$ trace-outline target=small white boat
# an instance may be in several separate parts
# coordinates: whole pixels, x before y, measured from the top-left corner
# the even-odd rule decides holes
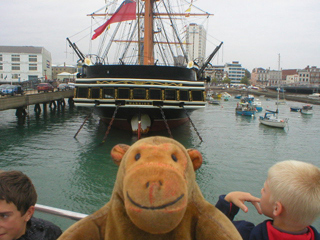
[[[284,128],[287,126],[289,118],[279,119],[278,117],[279,111],[277,102],[279,102],[279,87],[278,90],[277,101],[276,103],[277,107],[276,111],[266,110],[265,114],[264,116],[260,116],[259,120],[261,124],[272,127],[279,128]]]
[[[313,113],[313,106],[311,105],[305,105],[301,108],[300,112],[303,114],[308,115],[312,115]]]
[[[284,128],[287,126],[289,118],[279,119],[278,116],[278,111],[265,110],[267,111],[264,116],[260,116],[259,120],[261,124],[272,127],[280,128]]]
[[[315,93],[308,95],[308,98],[315,99],[320,99],[320,93]]]
[[[209,97],[208,102],[209,104],[218,105],[220,104],[220,101],[213,98],[214,97]]]

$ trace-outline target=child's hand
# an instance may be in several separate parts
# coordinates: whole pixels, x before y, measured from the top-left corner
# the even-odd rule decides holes
[[[229,202],[231,202],[237,206],[245,212],[248,212],[248,208],[247,207],[244,203],[245,201],[250,202],[254,205],[256,209],[259,214],[262,214],[262,212],[259,204],[260,200],[260,198],[255,197],[250,194],[251,193],[243,192],[231,192],[225,196],[225,200]]]

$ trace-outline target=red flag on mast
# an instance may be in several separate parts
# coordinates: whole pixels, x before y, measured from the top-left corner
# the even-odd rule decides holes
[[[92,40],[93,40],[103,33],[103,32],[107,27],[109,25],[113,23],[125,21],[130,20],[135,20],[136,18],[136,2],[132,0],[125,0],[119,7],[116,12],[112,15],[112,17],[107,20],[108,21],[93,31],[96,33],[92,36]]]

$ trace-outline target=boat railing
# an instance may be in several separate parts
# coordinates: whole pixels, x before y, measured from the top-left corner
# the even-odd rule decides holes
[[[36,203],[35,208],[36,211],[45,213],[62,217],[78,221],[87,216],[89,215],[85,214],[84,214],[67,210],[57,208],[43,205],[39,204],[37,204]]]

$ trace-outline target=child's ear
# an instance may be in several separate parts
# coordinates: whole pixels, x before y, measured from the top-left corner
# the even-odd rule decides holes
[[[282,204],[278,201],[276,201],[273,207],[273,214],[274,216],[278,216],[283,212],[283,208]]]
[[[25,220],[26,222],[30,220],[33,215],[35,210],[35,206],[30,206],[28,210],[26,211],[25,216]]]

